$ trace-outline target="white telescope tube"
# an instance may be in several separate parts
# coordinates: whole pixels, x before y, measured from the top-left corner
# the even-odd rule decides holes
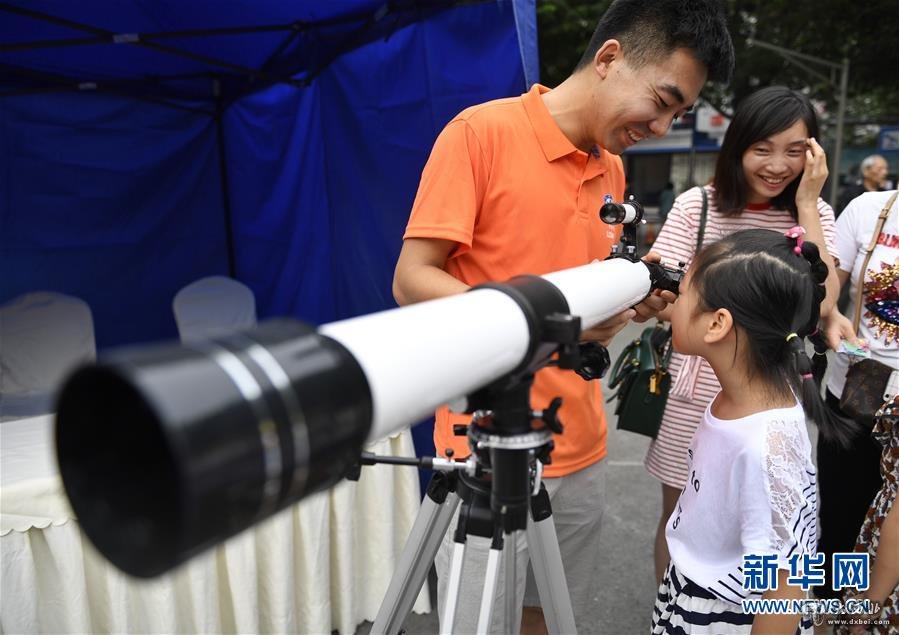
[[[650,291],[654,265],[614,259],[540,276],[523,276],[454,296],[324,325],[316,331],[292,320],[276,320],[247,331],[188,346],[158,345],[122,350],[76,370],[65,382],[58,399],[56,437],[60,475],[83,530],[105,556],[127,573],[146,577],[157,575],[308,494],[333,485],[352,468],[365,441],[393,434],[425,417],[439,405],[542,367],[553,352],[576,343],[576,316],[583,330],[641,301]]]
[[[571,314],[581,318],[582,329],[589,329],[623,310],[641,302],[652,291],[649,270],[640,262],[633,262],[623,258],[616,258],[611,260],[597,261],[583,266],[547,274],[542,277],[550,282],[560,290],[567,300]]]
[[[362,368],[372,394],[373,416],[368,439],[375,440],[394,433],[426,416],[439,406],[481,388],[513,370],[523,361],[530,344],[529,326],[522,309],[508,294],[492,289],[475,289],[470,292],[324,325],[317,330],[345,346]],[[548,274],[542,277],[557,287],[567,301],[570,313],[581,318],[584,330],[641,301],[651,290],[649,271],[644,264],[623,259],[613,259]]]
[[[335,339],[347,348],[362,368],[372,395],[373,417],[369,440],[380,439],[420,420],[451,399],[473,392],[514,369],[523,359],[529,345],[529,330],[526,318],[514,300],[506,294],[494,289],[477,289],[470,292],[328,324],[319,328],[319,333]]]

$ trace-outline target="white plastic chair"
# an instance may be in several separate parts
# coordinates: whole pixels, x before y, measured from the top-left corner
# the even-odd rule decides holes
[[[183,287],[173,298],[173,310],[181,341],[186,343],[206,340],[212,337],[254,327],[256,323],[255,299],[252,291],[243,283],[224,276],[212,276],[202,278]]]
[[[56,292],[38,291],[22,295],[0,307],[0,421],[44,414],[52,412],[57,391],[63,379],[77,364],[96,360],[96,350],[91,310],[83,300]]]

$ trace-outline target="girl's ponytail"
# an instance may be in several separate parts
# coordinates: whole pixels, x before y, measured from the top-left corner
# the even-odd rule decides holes
[[[797,243],[793,250],[808,262],[811,281],[808,317],[801,326],[797,326],[799,333],[791,332],[787,337],[793,361],[793,367],[798,378],[798,393],[807,417],[816,422],[823,437],[847,448],[858,427],[855,422],[836,415],[822,400],[820,386],[827,364],[823,339],[817,327],[820,316],[820,305],[826,295],[825,281],[828,275],[828,267],[821,258],[819,248],[814,243],[805,241],[788,231],[786,237],[795,239]],[[807,355],[804,337],[809,338],[815,348],[814,363]],[[796,322],[803,323],[801,314],[796,316]],[[809,301],[804,297],[800,307]]]
[[[838,416],[826,406],[821,397],[820,386],[821,376],[816,373],[813,364],[806,351],[805,340],[796,333],[790,333],[787,337],[787,344],[790,348],[792,359],[792,366],[795,377],[797,395],[800,399],[806,416],[817,424],[820,432],[825,439],[848,447],[856,427],[856,423]]]

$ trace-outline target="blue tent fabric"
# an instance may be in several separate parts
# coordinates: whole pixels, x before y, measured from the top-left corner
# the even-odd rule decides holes
[[[212,271],[226,271],[224,230],[213,124],[208,117],[150,104],[136,105],[106,96],[59,93],[52,96],[29,96],[0,100],[0,258],[0,304],[28,291],[53,290],[83,298],[92,308],[98,341],[107,345],[174,337],[175,331],[169,303],[181,284]]]
[[[232,104],[225,116],[226,143],[238,258],[236,275],[255,290],[261,315],[293,315],[316,324],[392,307],[391,285],[392,273],[421,170],[437,132],[463,107],[491,98],[523,91],[524,83],[517,50],[515,31],[502,28],[512,16],[510,9],[497,12],[492,4],[466,6],[396,32],[387,40],[365,45],[340,57],[310,88],[299,90],[278,85]],[[486,25],[501,35],[471,50],[446,47],[447,36],[466,42],[472,24]],[[485,63],[471,65],[473,57]]]
[[[260,319],[289,315],[316,324],[393,307],[392,273],[420,175],[435,137],[450,118],[469,105],[526,91],[537,78],[535,0],[450,1],[446,0],[234,0],[224,3],[213,0],[20,0],[0,3],[0,304],[34,289],[58,291],[85,299],[93,312],[98,349],[177,337],[171,302],[180,287],[206,275],[231,274],[254,290]],[[420,452],[434,451],[427,429],[414,430]],[[62,38],[72,46],[54,46]]]
[[[317,324],[394,306],[389,282],[422,166],[436,134],[451,117],[469,104],[526,91],[525,60],[536,58],[536,38],[523,43],[519,29],[534,21],[534,0],[453,3],[436,1],[383,3],[366,0],[267,2],[159,1],[67,3],[60,0],[37,0],[15,5],[0,3],[0,217],[0,303],[35,288],[53,289],[85,298],[95,314],[98,348],[176,336],[169,302],[178,288],[202,275],[229,274],[228,233],[233,236],[234,275],[255,290],[260,316],[291,315]],[[58,48],[18,49],[23,42],[100,37],[109,34],[157,33],[155,41],[199,55],[294,78],[313,77],[306,87],[245,77],[240,88],[232,72],[158,50],[111,43]],[[162,32],[281,24],[321,25],[297,30],[164,38]],[[240,99],[215,101],[214,81],[229,83]],[[221,148],[212,115],[223,107]],[[99,90],[62,90],[61,79]],[[49,23],[29,12],[56,16]],[[327,67],[322,61],[342,51]]]

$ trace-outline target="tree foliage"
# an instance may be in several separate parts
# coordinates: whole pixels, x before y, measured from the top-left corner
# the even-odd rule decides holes
[[[737,63],[733,81],[727,86],[708,85],[703,92],[705,100],[726,113],[743,97],[760,87],[779,84],[806,91],[811,98],[825,105],[825,123],[836,116],[840,73],[812,62],[808,66],[825,77],[820,77],[787,61],[777,53],[746,43],[751,38],[838,64],[844,56],[849,62],[847,121],[855,123],[899,123],[899,8],[894,0],[870,0],[863,2],[844,0],[755,0],[725,0],[730,31],[734,42]],[[596,21],[612,0],[537,0],[538,27],[542,82],[553,87],[564,79],[574,67],[594,30]]]

